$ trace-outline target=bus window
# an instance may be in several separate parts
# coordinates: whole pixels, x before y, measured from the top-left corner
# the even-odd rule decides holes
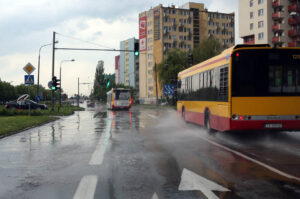
[[[127,90],[122,91],[124,90],[116,90],[114,93],[114,99],[117,100],[129,100],[130,98],[130,92]]]
[[[295,67],[291,66],[287,66],[285,70],[284,69],[283,78],[284,78],[283,81],[283,92],[289,93],[293,93],[296,92],[296,80],[295,82],[296,72]]]
[[[276,66],[270,65],[269,68],[269,92],[278,93],[282,92],[281,91],[282,73],[282,66]]]
[[[203,88],[203,73],[200,73],[199,76],[199,87],[200,89]]]
[[[300,68],[299,66],[297,70],[296,68],[296,86],[297,88],[296,87],[297,91],[296,92],[300,93]]]
[[[203,88],[207,88],[207,78],[208,80],[207,76],[207,72],[204,72],[204,76],[203,74],[204,78],[203,76],[204,80]]]

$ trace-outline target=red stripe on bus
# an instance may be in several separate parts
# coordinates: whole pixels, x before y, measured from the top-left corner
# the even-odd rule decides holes
[[[197,67],[193,69],[187,70],[189,71],[184,72],[181,74],[178,75],[181,76],[187,73],[192,72],[199,69],[204,67],[215,63],[223,60],[226,59],[227,56],[223,57],[222,57],[218,59],[203,65]]]

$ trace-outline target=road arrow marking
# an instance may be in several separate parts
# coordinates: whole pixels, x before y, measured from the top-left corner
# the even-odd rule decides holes
[[[156,193],[155,192],[152,198],[153,199],[159,199]]]
[[[230,190],[215,183],[201,176],[200,176],[193,172],[189,170],[184,168],[182,173],[181,180],[179,187],[179,190],[182,191],[186,191],[199,190],[209,199],[220,199],[212,192],[215,191],[222,191],[220,192],[230,191]]]
[[[94,197],[95,192],[98,179],[97,180],[97,176],[93,175],[89,176],[85,176],[82,178],[74,196],[73,199],[93,199]]]

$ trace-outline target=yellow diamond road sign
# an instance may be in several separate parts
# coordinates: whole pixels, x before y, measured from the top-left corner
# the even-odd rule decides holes
[[[35,67],[30,63],[28,63],[28,65],[27,63],[23,69],[29,76],[35,69]]]

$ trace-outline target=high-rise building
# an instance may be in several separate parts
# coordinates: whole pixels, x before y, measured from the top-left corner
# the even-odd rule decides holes
[[[121,84],[120,77],[120,55],[116,56],[115,57],[115,80],[116,84]]]
[[[126,85],[124,86],[129,86],[134,88],[138,90],[139,88],[138,84],[139,62],[138,56],[135,56],[133,52],[135,43],[138,43],[138,39],[132,38],[127,40],[120,42],[120,50],[121,50],[119,62],[120,62],[120,83]],[[126,51],[121,51],[124,50]]]
[[[154,72],[157,64],[161,63],[168,50],[173,48],[177,48],[184,51],[190,51],[204,39],[208,38],[209,36],[214,37],[221,43],[224,48],[234,45],[234,13],[228,14],[208,11],[204,8],[204,4],[198,3],[188,3],[178,8],[174,6],[168,7],[163,7],[163,5],[159,5],[139,14],[139,29],[140,51],[139,59],[140,67],[139,73],[140,79],[139,83],[140,93],[140,103],[155,103],[157,99],[160,99],[162,95],[162,89]]]
[[[275,46],[280,46],[284,47],[291,46],[300,46],[298,41],[300,41],[300,31],[298,34],[298,29],[300,22],[299,13],[300,9],[298,1],[294,0],[239,0],[239,36],[243,39],[245,44],[269,44]]]

